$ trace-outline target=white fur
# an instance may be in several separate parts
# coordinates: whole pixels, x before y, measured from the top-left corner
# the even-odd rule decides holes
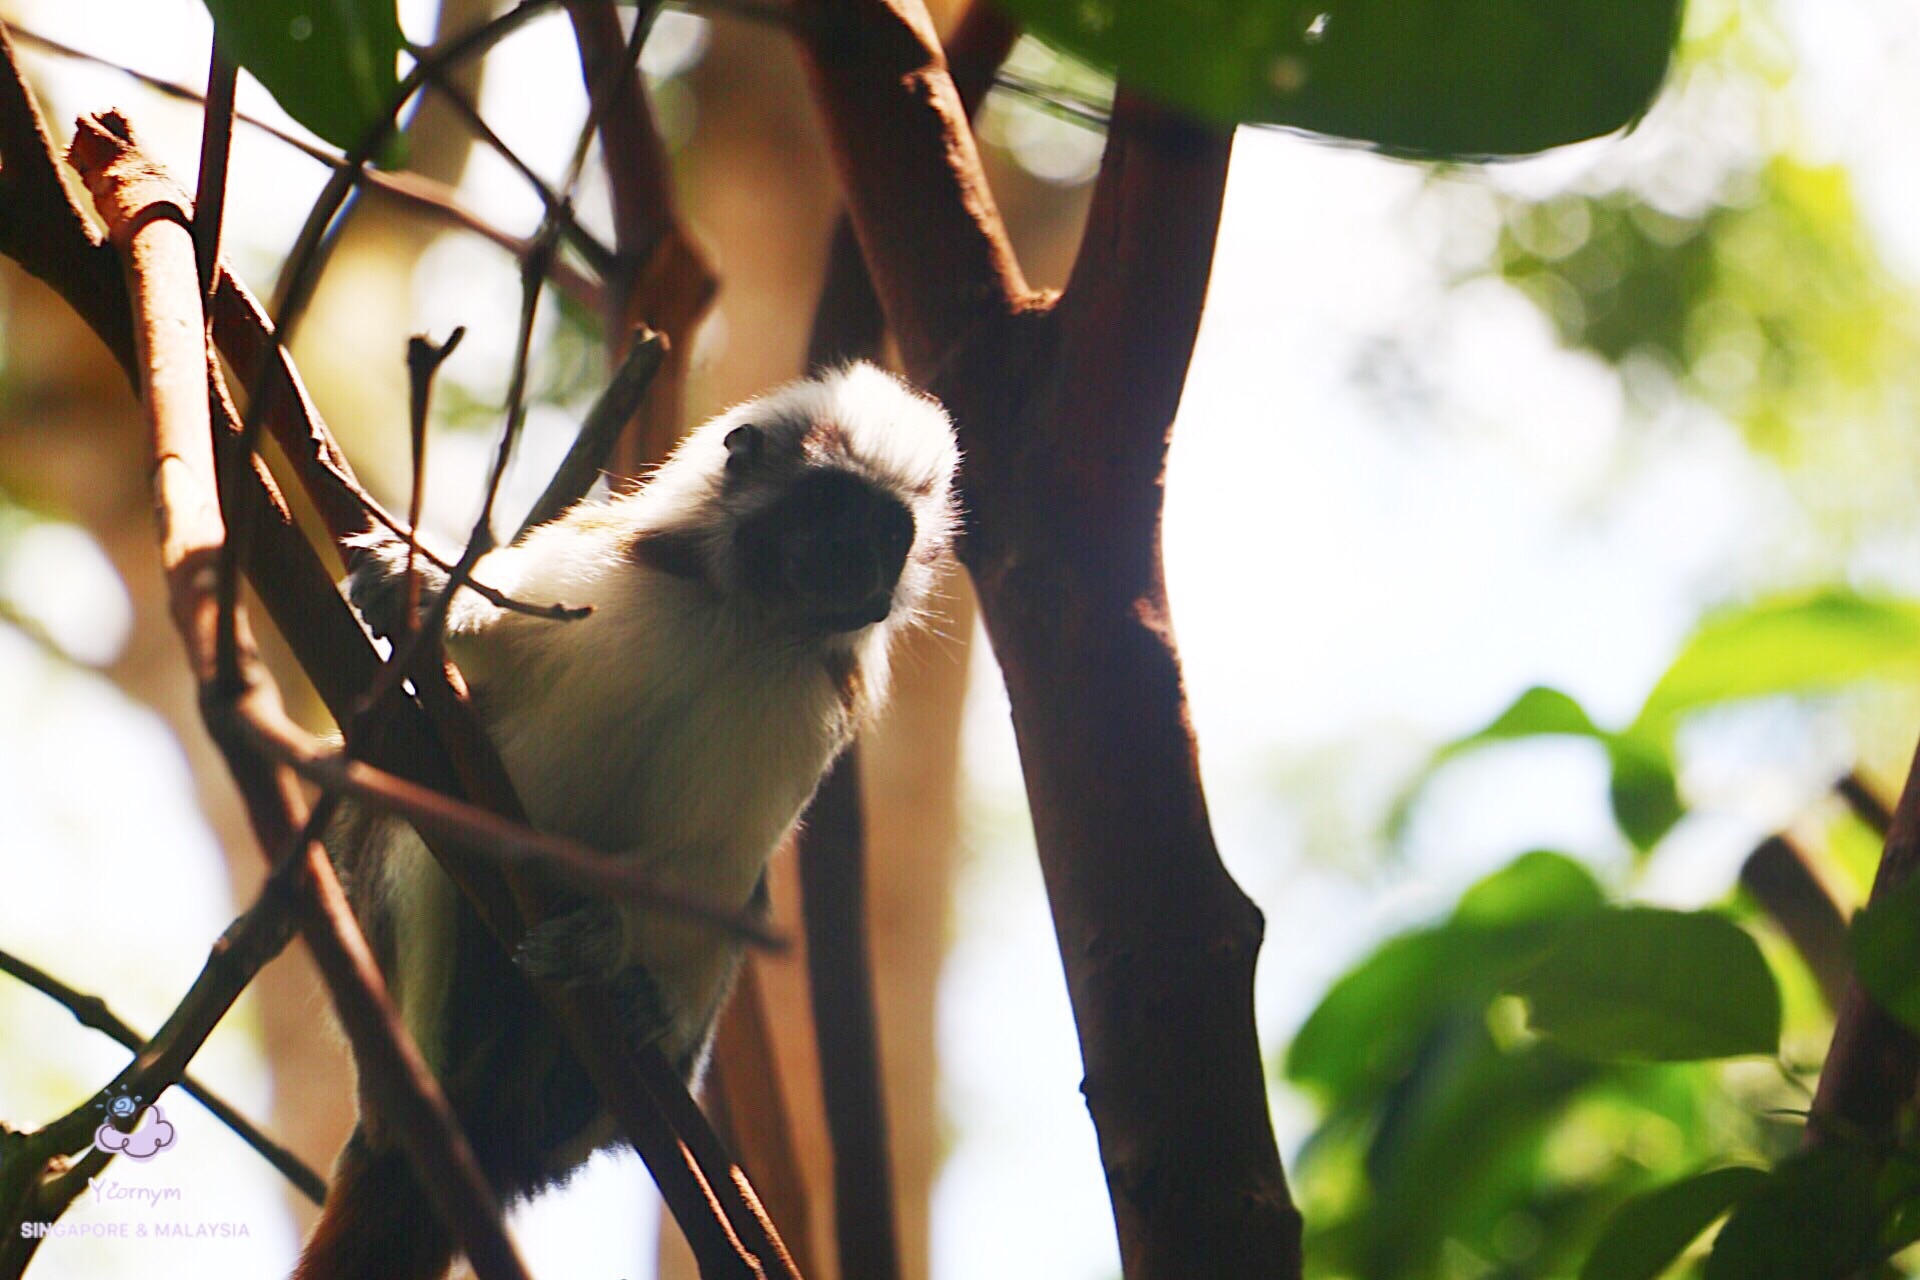
[[[592,606],[584,619],[563,623],[507,612],[463,591],[449,615],[448,649],[471,684],[488,730],[535,825],[629,857],[663,879],[729,907],[745,907],[771,852],[807,803],[822,773],[884,696],[889,636],[924,611],[938,559],[951,534],[951,478],[958,458],[950,424],[940,407],[871,365],[858,364],[735,407],[693,432],[638,491],[603,504],[585,505],[478,563],[474,577],[518,599]],[[805,454],[805,466],[849,469],[897,495],[915,515],[916,534],[887,620],[858,631],[813,639],[783,633],[741,600],[727,536],[740,517],[778,493],[723,492],[727,433],[749,421],[777,435],[781,445],[814,449],[808,427],[832,422],[831,449]],[[734,951],[715,930],[651,911],[625,911],[629,956],[646,967],[667,1001],[675,1026],[665,1047],[671,1056],[698,1046],[731,978]],[[389,843],[384,886],[395,916],[400,966],[416,975],[398,983],[407,1021],[418,1030],[434,1025],[446,994],[445,974],[425,957],[450,952],[451,888],[410,831]],[[661,572],[630,553],[635,536],[666,531],[695,537],[705,561],[707,582]],[[828,659],[857,666],[859,696],[849,703],[829,668]]]

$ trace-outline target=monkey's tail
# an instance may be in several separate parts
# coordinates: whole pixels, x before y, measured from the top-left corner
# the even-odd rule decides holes
[[[341,1153],[320,1218],[290,1280],[442,1280],[454,1257],[454,1245],[403,1154],[395,1149],[376,1149],[357,1127]]]

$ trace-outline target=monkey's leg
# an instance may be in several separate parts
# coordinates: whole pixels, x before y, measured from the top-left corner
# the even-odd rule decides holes
[[[441,1280],[454,1258],[455,1247],[403,1154],[394,1148],[375,1149],[357,1127],[339,1157],[322,1213],[294,1271],[291,1280]]]

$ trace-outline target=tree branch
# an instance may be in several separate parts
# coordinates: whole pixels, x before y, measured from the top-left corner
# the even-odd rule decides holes
[[[1117,93],[1107,146],[1081,246],[1069,283],[1058,305],[1063,360],[1081,371],[1127,370],[1126,376],[1097,376],[1057,404],[1052,423],[1062,446],[1082,450],[1082,465],[1116,454],[1115,441],[1126,442],[1130,464],[1152,466],[1156,480],[1164,460],[1164,447],[1185,380],[1209,280],[1231,145],[1231,133],[1200,125],[1158,106],[1123,86]]]
[[[0,951],[0,969],[64,1007],[81,1025],[106,1035],[136,1055],[142,1054],[150,1042],[117,1016],[101,997],[80,992],[14,955]],[[177,1083],[203,1106],[285,1176],[309,1200],[317,1205],[324,1199],[326,1180],[299,1159],[297,1155],[274,1141],[225,1100],[193,1076],[182,1073]],[[150,1084],[135,1091],[157,1098],[159,1090]]]
[[[353,176],[358,187],[432,219],[472,232],[518,258],[527,251],[527,241],[494,225],[466,207],[450,185],[414,171],[360,168]],[[55,55],[116,71],[170,98],[205,106],[207,99],[201,91],[106,59],[17,25],[12,29],[16,39]],[[234,120],[261,132],[336,171],[348,168],[347,159],[277,126],[243,112],[235,112]],[[602,303],[600,282],[563,261],[554,265],[554,284],[581,305],[596,311]],[[579,249],[590,265],[609,263],[612,253],[575,222],[569,229],[569,242]]]
[[[800,0],[800,39],[859,241],[884,310],[908,366],[923,383],[978,329],[1043,303],[1026,285],[979,164],[977,148],[933,26],[919,0]]]
[[[844,213],[837,219],[830,246],[826,274],[811,326],[807,360],[810,369],[819,369],[857,358],[879,359],[887,325],[850,218]],[[978,110],[1020,32],[1018,28],[991,0],[979,0],[968,7],[946,48],[950,71],[965,113],[971,118]]]
[[[320,743],[287,724],[258,723],[243,726],[252,747],[329,792],[352,797],[371,808],[403,818],[425,838],[435,838],[506,861],[542,865],[563,883],[618,901],[629,901],[705,923],[752,944],[778,951],[785,942],[756,917],[715,904],[695,893],[663,885],[635,866],[632,860],[503,819],[493,813],[346,756],[323,749]]]
[[[1841,1008],[1853,969],[1847,945],[1847,921],[1808,863],[1804,854],[1786,836],[1774,835],[1762,842],[1746,859],[1739,874],[1740,881],[1784,933],[1808,967],[1831,1009]]]
[[[1856,976],[1849,981],[1810,1112],[1806,1140],[1812,1146],[1831,1139],[1894,1138],[1901,1112],[1913,1097],[1920,1074],[1920,1038],[1871,1000]],[[1917,752],[1888,828],[1885,845],[1868,902],[1878,902],[1909,881],[1920,868],[1920,756]],[[1850,801],[1871,793],[1842,786]]]
[[[50,136],[32,94],[22,77],[7,23],[0,21],[0,120],[0,251],[51,286],[103,339],[130,379],[135,378],[130,310],[113,252],[99,241],[62,183],[54,161]]]
[[[667,360],[653,392],[642,402],[613,456],[613,469],[630,477],[665,456],[683,429],[685,386],[694,335],[716,295],[718,280],[710,260],[685,226],[675,199],[671,160],[658,130],[634,54],[620,30],[617,6],[610,0],[566,0],[584,77],[593,98],[615,223],[616,251],[604,313],[610,362],[622,362],[638,328],[658,331],[668,339]],[[635,37],[643,36],[658,11],[657,0],[647,0],[635,11]]]
[[[1085,1078],[1128,1278],[1300,1274],[1300,1219],[1290,1202],[1271,1126],[1251,996],[1263,918],[1222,867],[1210,828],[1166,598],[1159,541],[1165,444],[1196,334],[1225,182],[1227,140],[1162,113],[1123,89],[1081,257],[1058,312],[1027,292],[1008,247],[925,15],[916,0],[810,0],[802,37],[861,245],[910,372],[944,399],[961,427],[966,534],[962,547],[1008,687],[1038,845],[1086,1068]]]
[[[277,860],[299,860],[301,925],[341,1014],[361,1067],[436,1207],[480,1274],[505,1280],[525,1276],[486,1181],[423,1060],[407,1038],[314,832],[327,806],[310,822],[289,772],[248,752],[232,731],[234,719],[278,717],[278,698],[261,670],[237,610],[223,610],[215,568],[223,555],[227,529],[216,503],[216,469],[208,380],[218,377],[207,346],[188,211],[179,204],[173,184],[127,145],[124,122],[112,114],[80,120],[69,157],[87,184],[125,267],[134,314],[134,334],[153,455],[162,558],[175,619],[202,695],[203,714],[237,781],[264,849]],[[233,645],[233,657],[221,657],[222,643]]]
[[[858,746],[845,752],[822,783],[800,832],[798,856],[807,940],[808,973],[826,1114],[833,1152],[833,1201],[840,1268],[845,1280],[897,1280],[901,1273],[868,939],[865,885],[865,827],[862,813]]]

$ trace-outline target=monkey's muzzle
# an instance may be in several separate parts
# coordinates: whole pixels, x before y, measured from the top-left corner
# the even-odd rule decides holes
[[[770,589],[811,627],[830,632],[851,632],[885,620],[892,610],[894,593],[915,535],[912,515],[898,499],[845,472],[826,472],[799,484],[757,522],[750,533],[763,567],[772,569]]]

